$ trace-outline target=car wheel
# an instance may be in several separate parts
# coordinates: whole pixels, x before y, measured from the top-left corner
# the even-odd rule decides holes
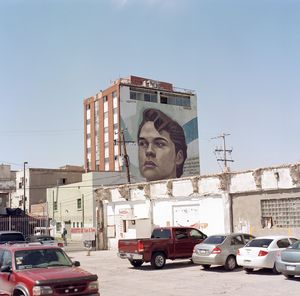
[[[157,252],[155,253],[154,253],[151,259],[151,265],[153,268],[160,269],[164,267],[166,261],[166,257],[164,253],[162,252]]]
[[[281,273],[277,270],[276,265],[275,263],[272,269],[273,274],[279,274]]]
[[[244,268],[244,270],[247,274],[252,273],[254,269],[252,268]]]
[[[202,266],[204,270],[205,269],[206,270],[210,268],[211,265],[207,264],[203,264]]]
[[[140,267],[142,265],[144,261],[142,260],[129,260],[132,266],[135,267]]]
[[[224,266],[226,270],[231,271],[235,269],[237,265],[236,260],[236,258],[235,257],[231,255],[232,256],[227,257],[226,261]]]
[[[286,274],[283,275],[288,279],[290,279],[294,278],[294,275]]]

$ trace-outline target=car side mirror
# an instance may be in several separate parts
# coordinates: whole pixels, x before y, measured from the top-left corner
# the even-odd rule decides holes
[[[9,272],[9,274],[12,270],[10,266],[6,265],[5,265],[1,267],[0,271],[3,272]]]
[[[80,266],[80,262],[79,261],[75,261],[71,263],[73,263],[73,266],[78,267]]]

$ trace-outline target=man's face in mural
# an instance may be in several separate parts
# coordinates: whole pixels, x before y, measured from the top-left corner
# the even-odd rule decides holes
[[[140,171],[143,177],[145,177],[147,181],[151,181],[172,178],[176,178],[176,166],[182,164],[184,160],[183,158],[183,154],[181,150],[176,153],[174,144],[171,139],[169,133],[163,129],[160,133],[155,128],[153,121],[147,121],[141,129],[138,140],[139,152],[139,165]]]

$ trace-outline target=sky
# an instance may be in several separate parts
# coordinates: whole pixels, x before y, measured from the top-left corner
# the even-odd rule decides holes
[[[12,169],[20,170],[26,160],[31,168],[57,168],[66,164],[83,165],[83,100],[106,88],[112,80],[133,75],[169,82],[175,86],[195,90],[198,98],[199,145],[201,174],[212,174],[221,172],[223,163],[216,161],[215,148],[222,148],[222,140],[218,136],[223,133],[230,134],[226,139],[227,148],[232,150],[230,167],[232,171],[238,171],[300,162],[300,143],[298,117],[300,106],[300,0],[0,0],[0,163],[10,164]]]

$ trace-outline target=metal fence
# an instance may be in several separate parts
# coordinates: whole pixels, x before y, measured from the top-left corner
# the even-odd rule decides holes
[[[0,231],[19,231],[23,233],[25,237],[29,236],[34,234],[34,229],[40,227],[48,227],[49,225],[49,221],[48,217],[42,217],[22,216],[8,216],[4,217],[0,217]]]

